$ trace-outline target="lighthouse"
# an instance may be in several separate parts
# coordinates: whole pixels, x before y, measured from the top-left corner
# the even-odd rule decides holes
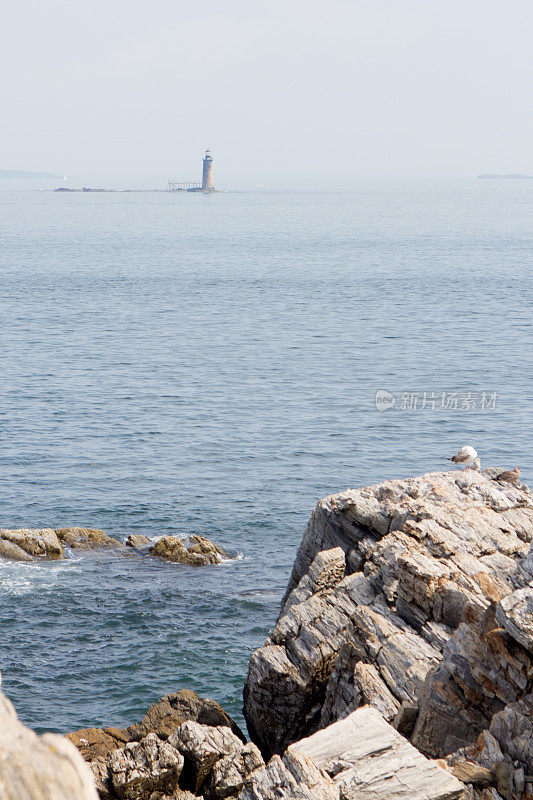
[[[209,147],[207,148],[203,162],[202,185],[202,190],[207,192],[214,191],[214,172],[213,161]]]

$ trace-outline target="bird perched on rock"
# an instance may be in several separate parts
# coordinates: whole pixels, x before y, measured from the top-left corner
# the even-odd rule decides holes
[[[520,477],[521,472],[519,468],[515,467],[513,470],[505,471],[496,476],[495,480],[500,482],[512,484],[517,483]]]
[[[450,458],[447,459],[458,465],[462,465],[465,469],[472,466],[474,464],[477,457],[477,453],[475,449],[471,446],[463,446],[459,452]]]

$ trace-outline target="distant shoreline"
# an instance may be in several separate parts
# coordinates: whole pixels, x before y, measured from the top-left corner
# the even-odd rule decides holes
[[[19,170],[0,170],[0,179],[4,178],[9,179],[48,179],[53,178],[55,179],[64,177],[62,175],[43,172],[38,172]]]
[[[532,175],[513,173],[507,174],[482,174],[478,175],[478,179],[533,179]]]

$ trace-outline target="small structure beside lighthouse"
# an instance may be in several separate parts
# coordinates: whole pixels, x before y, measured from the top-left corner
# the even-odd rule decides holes
[[[202,184],[202,191],[210,192],[215,190],[214,179],[214,172],[213,161],[209,147],[207,149],[203,161]]]
[[[205,193],[215,192],[213,159],[209,148],[207,148],[203,161],[202,181],[200,182],[188,180],[189,181],[181,181],[169,180],[167,184],[167,192],[173,192],[183,191],[194,192],[207,192]]]

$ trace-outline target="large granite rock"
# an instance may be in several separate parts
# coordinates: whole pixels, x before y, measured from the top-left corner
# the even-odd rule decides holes
[[[220,564],[228,556],[221,548],[206,538],[193,534],[189,538],[189,546],[178,536],[172,535],[163,537],[149,548],[149,552],[153,555],[171,562],[189,566],[204,566],[210,564]]]
[[[96,790],[91,772],[74,746],[62,736],[51,734],[37,735],[18,721],[15,710],[9,700],[0,691],[0,800],[75,800],[98,800]]]
[[[63,554],[63,549],[60,541],[55,531],[48,528],[41,529],[0,529],[0,556],[17,561],[30,561],[37,557],[43,557],[51,559],[61,558]]]
[[[344,717],[368,703],[410,736],[422,754],[441,757],[471,745],[507,707],[522,701],[530,690],[533,671],[531,647],[531,617],[533,558],[528,547],[533,537],[533,497],[526,488],[496,483],[496,470],[435,473],[345,492],[323,499],[314,511],[299,550],[277,624],[263,647],[253,654],[244,691],[246,717],[250,734],[266,756],[284,752],[288,745]],[[523,746],[519,760],[528,775]]]

